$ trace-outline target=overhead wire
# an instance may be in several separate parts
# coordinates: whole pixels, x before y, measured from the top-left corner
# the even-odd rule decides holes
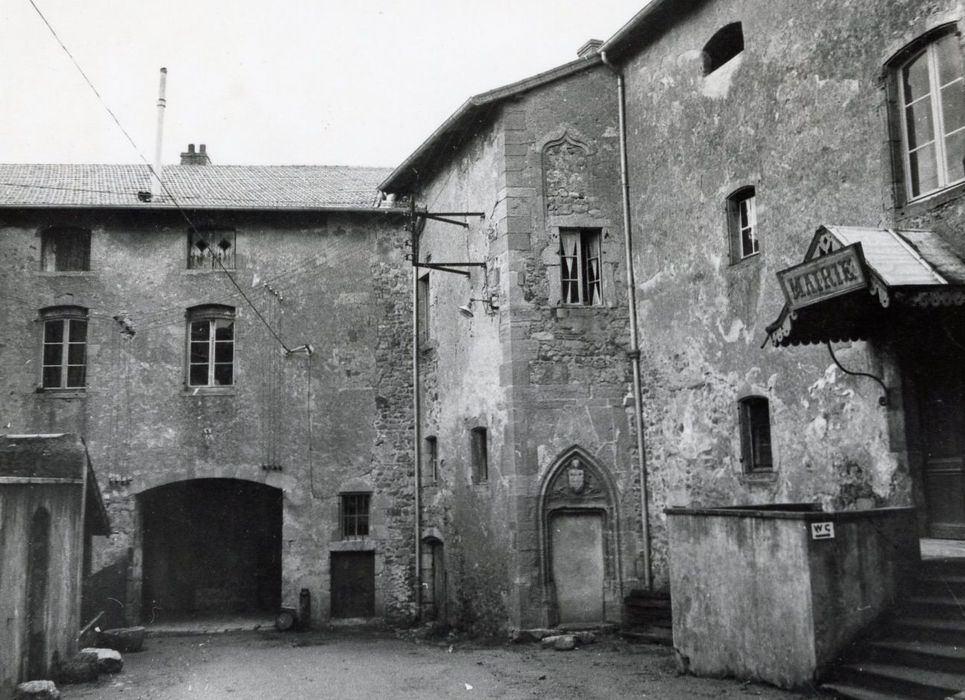
[[[161,189],[187,223],[190,229],[196,228],[193,222],[169,188],[152,166],[143,155],[133,139],[101,95],[94,84],[66,46],[43,13],[33,0],[28,0],[57,42],[71,61],[119,129],[124,135],[138,156],[147,166],[152,176],[157,182]],[[267,322],[261,312],[257,309],[225,266],[218,260],[221,269],[236,288],[250,308],[267,328],[275,339],[287,352],[292,352],[278,334]]]

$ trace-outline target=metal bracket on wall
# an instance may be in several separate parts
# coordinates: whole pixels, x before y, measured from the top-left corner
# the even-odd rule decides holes
[[[886,407],[889,405],[889,391],[883,380],[875,375],[868,373],[851,371],[842,366],[837,358],[829,340],[826,344],[830,355],[836,366],[847,375],[867,377],[875,381],[881,388],[884,394],[878,399],[879,406]]]

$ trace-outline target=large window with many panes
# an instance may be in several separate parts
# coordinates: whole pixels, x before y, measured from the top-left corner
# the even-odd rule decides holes
[[[957,34],[945,33],[922,44],[896,65],[898,119],[901,131],[901,153],[907,199],[914,199],[928,195],[965,180],[965,100],[961,48]]]
[[[41,309],[40,315],[43,326],[42,374],[41,385],[44,390],[70,389],[83,389],[86,385],[87,354],[86,356],[88,313],[85,308],[74,306],[60,306]]]
[[[187,313],[188,342],[187,383],[189,387],[224,387],[233,385],[235,380],[235,308],[223,305],[207,305],[190,308]]]

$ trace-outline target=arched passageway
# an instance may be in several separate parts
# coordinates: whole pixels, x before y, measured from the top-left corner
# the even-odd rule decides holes
[[[146,622],[212,615],[277,611],[280,604],[281,574],[282,491],[262,484],[234,479],[198,479],[174,483],[149,490],[138,496],[141,515],[143,552],[142,617]]]

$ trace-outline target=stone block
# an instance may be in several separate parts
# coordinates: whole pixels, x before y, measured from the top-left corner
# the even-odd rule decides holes
[[[100,647],[111,649],[125,653],[137,652],[142,650],[145,637],[145,627],[140,627],[118,628],[101,631],[98,636],[98,643]]]
[[[120,673],[123,668],[123,660],[121,654],[117,651],[113,649],[89,647],[81,650],[76,657],[79,660],[89,660],[95,663],[99,673],[110,674]]]
[[[96,660],[86,656],[79,655],[67,662],[59,664],[53,674],[56,682],[65,685],[79,683],[92,682],[98,679],[99,673]]]
[[[596,639],[595,633],[591,631],[580,631],[575,634],[577,642],[581,645],[586,645],[595,643]]]
[[[35,680],[19,684],[16,689],[14,699],[17,700],[59,700],[61,695],[54,682],[49,680]]]
[[[552,647],[558,651],[565,651],[574,650],[578,644],[575,636],[567,634],[556,637]]]

